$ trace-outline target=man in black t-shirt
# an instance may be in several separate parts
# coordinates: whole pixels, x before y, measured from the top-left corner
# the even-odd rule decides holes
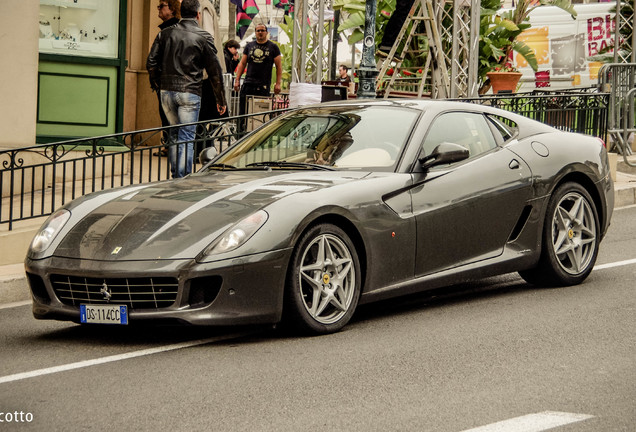
[[[336,80],[339,84],[340,85],[348,86],[351,81],[351,79],[348,74],[348,67],[345,65],[341,64],[339,67],[339,75],[337,79]]]
[[[246,114],[246,104],[247,96],[269,96],[271,88],[272,67],[276,65],[276,81],[274,87],[274,94],[280,93],[281,88],[282,66],[281,54],[278,45],[268,40],[268,35],[267,26],[263,24],[257,24],[255,28],[256,40],[248,43],[244,48],[242,57],[237,67],[234,88],[238,92],[240,87],[240,114]],[[242,88],[240,85],[240,79],[247,66],[246,76]]]

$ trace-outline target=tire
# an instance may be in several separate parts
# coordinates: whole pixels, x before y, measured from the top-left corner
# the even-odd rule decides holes
[[[320,224],[309,229],[301,238],[292,255],[290,269],[287,280],[285,297],[285,319],[292,325],[294,330],[299,330],[303,333],[320,334],[327,334],[339,331],[349,322],[356,308],[361,290],[361,272],[357,252],[352,242],[342,229],[330,224]]]
[[[578,183],[568,182],[558,187],[551,197],[547,210],[543,229],[541,258],[537,267],[533,269],[519,272],[522,277],[531,284],[543,286],[569,286],[578,284],[584,281],[592,270],[597,258],[600,238],[598,214],[594,202],[588,192]]]

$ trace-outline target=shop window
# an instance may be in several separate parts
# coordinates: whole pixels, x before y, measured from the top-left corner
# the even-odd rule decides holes
[[[77,56],[117,58],[118,54],[118,44],[119,0],[40,0],[39,29],[39,52],[44,53]]]

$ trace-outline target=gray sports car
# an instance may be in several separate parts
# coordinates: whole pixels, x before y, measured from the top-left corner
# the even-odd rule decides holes
[[[612,214],[614,195],[606,150],[600,139],[562,131],[505,111],[459,102],[415,100],[392,101],[372,100],[329,104],[297,109],[277,117],[221,153],[209,148],[204,168],[186,178],[109,190],[80,197],[51,216],[34,239],[25,261],[35,318],[122,324],[151,320],[204,325],[224,325],[286,322],[311,334],[336,332],[350,320],[358,304],[444,286],[463,281],[516,271],[532,285],[564,286],[582,283],[591,271]]]

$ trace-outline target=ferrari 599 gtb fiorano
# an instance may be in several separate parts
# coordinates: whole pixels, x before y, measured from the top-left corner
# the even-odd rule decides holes
[[[108,190],[80,197],[52,214],[34,239],[25,261],[35,317],[87,323],[130,323],[146,321],[220,325],[290,322],[306,331],[320,334],[338,331],[349,321],[359,304],[508,272],[517,272],[532,285],[571,286],[583,282],[594,266],[600,243],[611,220],[614,198],[606,149],[598,138],[561,131],[529,119],[497,109],[458,102],[414,100],[372,100],[327,104],[293,110],[277,117],[221,153],[207,150],[209,161],[199,171],[185,178]]]

